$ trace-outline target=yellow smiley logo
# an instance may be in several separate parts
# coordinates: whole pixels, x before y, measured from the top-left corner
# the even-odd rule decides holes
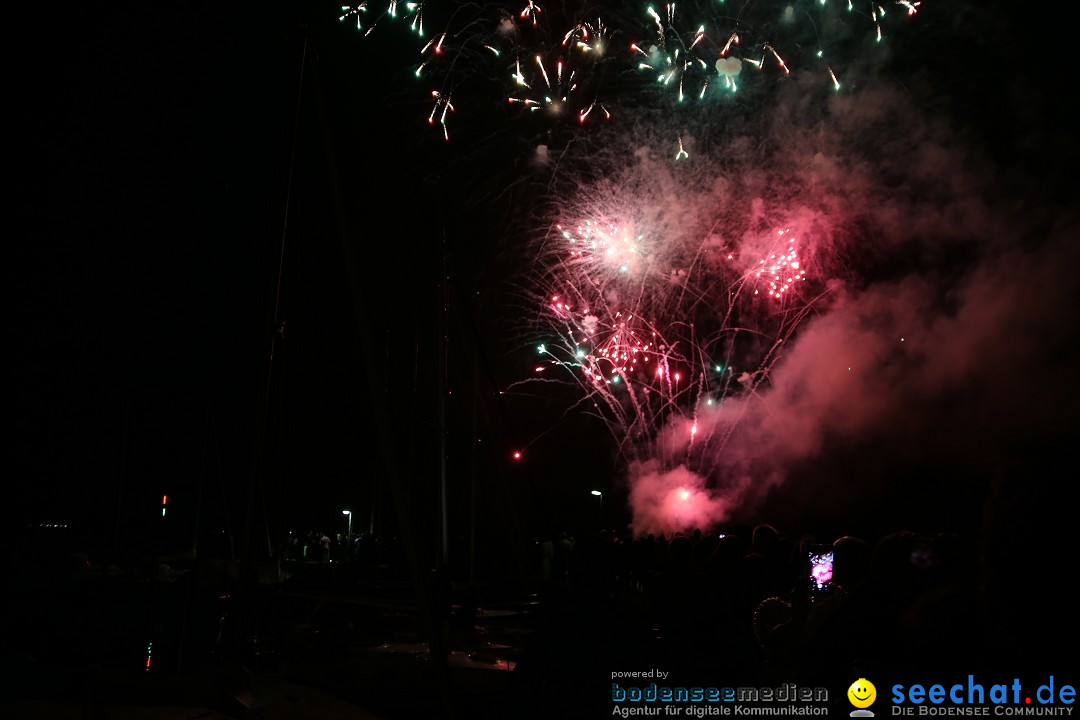
[[[876,698],[876,689],[874,685],[864,678],[860,678],[849,686],[847,693],[849,700],[854,707],[862,709],[868,707],[873,704]]]

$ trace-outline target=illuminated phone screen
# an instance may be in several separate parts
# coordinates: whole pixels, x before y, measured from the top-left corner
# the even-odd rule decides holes
[[[832,550],[821,552],[811,552],[809,556],[811,568],[810,569],[810,577],[813,591],[822,591],[832,581],[833,573],[833,566],[834,554]]]

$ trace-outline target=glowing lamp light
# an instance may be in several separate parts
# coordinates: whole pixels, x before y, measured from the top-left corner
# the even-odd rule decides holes
[[[684,501],[688,501],[690,497],[690,490],[682,489],[679,494],[680,499]]]
[[[514,451],[512,454],[512,458],[516,461],[522,459],[523,455],[524,454],[520,451]]]

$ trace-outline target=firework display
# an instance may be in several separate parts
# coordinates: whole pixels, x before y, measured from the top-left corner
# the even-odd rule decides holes
[[[723,100],[747,86],[765,87],[794,70],[812,72],[821,83],[839,92],[845,67],[868,41],[880,43],[893,22],[918,13],[921,2],[820,0],[780,3],[675,2],[641,7],[637,12],[626,8],[547,6],[528,0],[520,9],[498,4],[446,3],[406,3],[392,1],[341,6],[340,22],[353,23],[364,37],[379,29],[416,46],[414,74],[424,94],[436,99],[430,122],[449,140],[446,113],[456,87],[470,86],[478,104],[483,104],[493,89],[507,104],[529,114],[544,111],[554,121],[584,122],[611,119],[617,107],[627,111],[640,99],[640,88],[651,86],[681,102]]]
[[[579,407],[604,419],[626,465],[681,478],[651,493],[644,482],[631,489],[631,502],[676,527],[722,516],[724,502],[716,487],[732,481],[715,472],[716,458],[729,444],[748,403],[763,386],[799,326],[831,292],[832,283],[853,247],[845,238],[852,226],[868,221],[856,211],[835,212],[841,194],[821,189],[817,178],[827,173],[832,139],[818,140],[812,173],[789,151],[796,128],[821,125],[832,99],[847,96],[845,76],[855,75],[862,55],[881,45],[894,23],[916,14],[920,3],[871,4],[832,0],[784,3],[696,3],[647,6],[638,11],[594,9],[577,14],[529,0],[520,8],[468,5],[441,7],[395,3],[379,10],[365,5],[343,7],[341,18],[365,34],[394,22],[409,29],[385,28],[416,44],[415,78],[432,102],[426,121],[451,141],[453,113],[468,104],[491,108],[497,122],[541,114],[549,127],[567,126],[585,139],[557,144],[536,142],[537,164],[551,168],[545,191],[529,214],[533,234],[522,243],[531,256],[525,311],[538,361],[528,382],[562,380],[578,388]]]

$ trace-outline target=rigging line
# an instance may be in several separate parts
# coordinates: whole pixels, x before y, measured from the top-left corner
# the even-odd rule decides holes
[[[280,303],[289,214],[294,173],[298,131],[299,127],[304,76],[306,68],[308,38],[305,34],[303,46],[301,64],[294,115],[293,133],[290,152],[290,159],[284,207],[284,213],[280,246],[277,278],[274,303],[274,318],[273,323],[274,333],[272,337],[267,380],[267,404],[269,400],[275,346],[281,325],[280,312]]]
[[[278,338],[281,334],[280,302],[289,212],[294,172],[304,76],[306,68],[308,37],[305,32],[297,91],[287,184],[284,205],[284,212],[274,304],[274,315],[269,353],[262,415],[257,437],[252,470],[249,482],[244,520],[243,555],[246,559],[250,559],[255,505],[255,495],[259,488],[258,475],[261,471],[262,461],[261,455],[265,447],[267,427],[269,421],[274,360]],[[266,529],[269,535],[268,521]]]

